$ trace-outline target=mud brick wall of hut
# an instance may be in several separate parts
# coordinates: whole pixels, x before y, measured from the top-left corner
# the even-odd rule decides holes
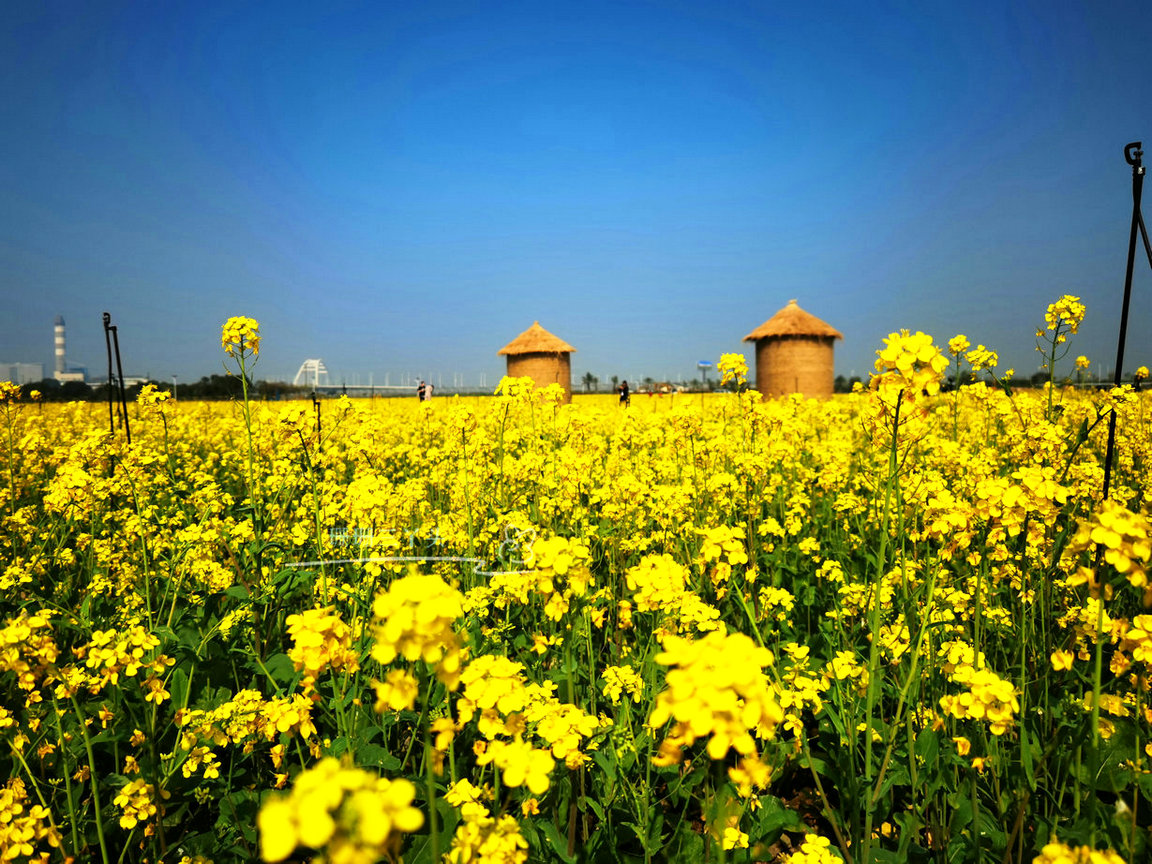
[[[507,375],[511,377],[530,377],[537,387],[543,388],[550,384],[557,383],[561,384],[565,391],[565,403],[570,402],[572,393],[570,356],[566,353],[527,353],[507,356]]]
[[[812,397],[832,396],[834,387],[834,339],[830,337],[798,336],[776,336],[757,340],[756,355],[756,389],[766,396],[777,396],[793,393],[800,393]]]

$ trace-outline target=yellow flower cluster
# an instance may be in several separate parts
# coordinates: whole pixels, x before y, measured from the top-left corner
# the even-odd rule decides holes
[[[450,864],[524,864],[528,859],[528,843],[520,832],[519,825],[514,817],[506,815],[495,818],[483,805],[471,800],[461,808],[462,823],[458,826],[445,859]]]
[[[21,690],[33,691],[55,665],[59,655],[59,650],[54,642],[50,619],[51,613],[43,611],[30,615],[23,611],[18,618],[8,620],[0,631],[0,671],[12,671],[17,677],[17,685]]]
[[[463,595],[434,574],[414,574],[395,580],[387,590],[376,595],[373,607],[375,619],[375,641],[372,651],[372,657],[385,666],[399,656],[410,662],[423,660],[434,668],[439,679],[454,688],[459,677],[462,658],[459,638],[453,629],[453,624],[463,613]]]
[[[382,713],[389,710],[393,711],[412,710],[419,695],[419,684],[415,677],[405,670],[393,669],[386,674],[384,681],[374,681],[372,685],[376,695],[375,711]]]
[[[481,765],[493,764],[501,770],[504,783],[513,788],[525,785],[536,795],[541,795],[548,790],[550,783],[550,775],[555,765],[555,761],[548,751],[534,748],[530,743],[518,739],[511,741],[498,740],[490,742],[477,757],[477,763]]]
[[[1086,309],[1078,296],[1064,295],[1048,306],[1045,315],[1045,321],[1047,329],[1058,332],[1057,343],[1065,341],[1059,332],[1063,326],[1067,328],[1067,333],[1075,334],[1086,313]]]
[[[795,603],[795,598],[787,589],[770,586],[765,586],[760,592],[758,598],[761,616],[771,616],[781,623],[790,620]]]
[[[1124,628],[1123,635],[1119,647],[1121,651],[1130,652],[1132,660],[1143,663],[1147,666],[1152,666],[1152,615],[1137,615],[1132,620],[1130,626]]]
[[[6,862],[21,859],[48,861],[51,854],[45,850],[37,851],[36,847],[43,843],[54,849],[59,849],[61,840],[59,833],[51,824],[50,814],[43,806],[30,803],[23,780],[13,777],[0,790],[0,859]]]
[[[747,849],[749,845],[749,837],[747,833],[741,831],[738,826],[726,826],[721,837],[721,844],[723,849],[727,850],[738,849]]]
[[[1069,846],[1054,839],[1042,848],[1040,854],[1033,859],[1032,864],[1127,864],[1121,855],[1112,849],[1096,850],[1086,846],[1074,847]]]
[[[158,638],[141,625],[134,625],[122,633],[112,629],[94,632],[90,644],[83,649],[86,666],[100,674],[103,683],[117,684],[121,673],[129,677],[135,677],[141,668],[147,668],[154,674],[160,674],[176,661],[161,653],[152,658],[145,657],[161,644]]]
[[[721,375],[721,387],[733,381],[739,386],[745,384],[747,379],[748,367],[746,359],[743,354],[735,353],[727,353],[721,355],[717,368]]]
[[[948,341],[949,352],[953,355],[958,357],[966,351],[970,347],[970,343],[967,337],[962,334],[958,334]]]
[[[517,377],[503,375],[493,394],[506,400],[512,400],[516,399],[531,400],[536,388],[534,380],[527,376]]]
[[[677,599],[686,589],[688,575],[686,569],[666,553],[646,555],[638,564],[628,569],[625,574],[626,583],[629,589],[635,593],[637,611],[646,612],[656,609],[665,609],[677,603]]]
[[[1069,552],[1074,555],[1084,551],[1095,545],[1103,547],[1103,559],[1119,573],[1125,576],[1133,587],[1144,589],[1146,602],[1150,599],[1147,572],[1152,560],[1152,521],[1145,515],[1132,512],[1112,498],[1103,502],[1093,518],[1081,523],[1073,540],[1069,545]]]
[[[19,386],[10,381],[2,381],[0,384],[0,405],[8,406],[18,403],[20,399],[20,390]]]
[[[958,719],[986,720],[993,735],[1003,735],[1013,726],[1015,714],[1019,713],[1019,704],[1014,687],[1010,681],[1003,680],[991,670],[963,667],[952,676],[955,681],[966,684],[968,691],[957,695],[944,695],[938,703],[944,712]]]
[[[535,734],[549,744],[553,756],[564,761],[569,769],[576,769],[587,760],[580,748],[583,740],[592,736],[601,725],[596,717],[584,713],[578,706],[561,702],[552,695],[555,685],[550,681],[543,686],[529,687],[529,703],[525,711],[525,719],[534,729]]]
[[[581,587],[577,593],[582,594],[590,582],[591,576],[587,571],[590,552],[586,542],[577,538],[557,537],[536,539],[532,545],[528,563],[543,575],[566,576],[576,581]],[[549,593],[551,588],[542,585],[540,589],[543,593]]]
[[[150,822],[158,813],[155,787],[141,779],[130,781],[122,787],[114,799],[114,804],[123,810],[119,823],[122,828],[131,829],[141,822]],[[148,835],[154,830],[154,826],[148,825],[145,830]],[[160,798],[169,798],[169,793],[162,792]]]
[[[463,692],[457,704],[458,716],[462,723],[468,723],[479,709],[481,715],[479,730],[487,739],[507,731],[501,717],[522,712],[528,703],[528,693],[522,664],[499,655],[481,655],[468,663],[461,676]]]
[[[867,405],[867,422],[874,442],[885,443],[895,436],[919,437],[926,432],[927,408],[924,397],[937,394],[949,363],[948,357],[941,353],[928,334],[904,330],[890,335],[885,339],[885,348],[877,350],[876,371],[870,376],[869,389],[875,396]]]
[[[301,683],[305,693],[311,692],[318,677],[329,667],[335,672],[344,671],[354,674],[359,668],[358,655],[351,649],[351,631],[332,607],[309,609],[301,613],[288,616],[286,620],[289,634],[293,642],[289,655],[297,670],[306,673]]]
[[[838,652],[826,665],[822,672],[823,679],[829,685],[835,681],[846,681],[853,684],[853,689],[861,695],[866,691],[869,681],[868,668],[860,664],[855,651],[845,650]]]
[[[494,577],[492,584],[498,588],[517,584],[515,591],[520,602],[527,603],[527,592],[531,590],[548,598],[545,607],[545,615],[553,621],[559,621],[568,610],[573,599],[584,597],[594,580],[588,565],[590,552],[586,541],[575,538],[556,537],[536,539],[532,544],[527,563],[535,569],[529,574],[508,574],[504,577]]]
[[[745,546],[745,531],[743,527],[723,525],[708,529],[696,529],[696,533],[702,537],[701,557],[705,563],[721,560],[731,566],[747,563],[748,559]]]
[[[872,375],[870,388],[876,390],[887,404],[891,405],[901,398],[912,402],[923,393],[930,395],[938,394],[943,374],[948,366],[948,360],[935,345],[931,336],[919,331],[913,334],[904,329],[898,333],[894,332],[884,339],[885,347],[877,351],[878,359],[874,362],[877,373]]]
[[[756,645],[747,635],[714,632],[695,642],[670,634],[663,642],[664,651],[656,656],[656,663],[670,667],[666,677],[666,689],[659,694],[649,720],[650,727],[659,728],[671,719],[677,720],[661,745],[659,759],[663,765],[679,761],[682,748],[690,746],[698,739],[710,735],[706,750],[711,759],[722,759],[730,748],[745,756],[755,754],[756,748],[751,732],[764,739],[773,737],[776,725],[783,720],[783,712],[762,669],[773,664],[771,651]]]
[[[840,858],[832,854],[830,841],[826,838],[810,833],[805,835],[798,850],[792,853],[785,859],[787,864],[839,864]]]
[[[297,777],[288,796],[268,798],[258,814],[261,854],[265,862],[285,861],[299,845],[322,852],[313,860],[345,864],[372,864],[384,857],[394,861],[400,849],[403,834],[417,831],[424,823],[424,815],[412,805],[416,787],[404,778],[390,780],[354,767],[345,767],[335,758],[326,758]]]
[[[622,666],[607,666],[602,673],[605,695],[615,704],[619,704],[626,690],[632,700],[638,704],[641,700],[645,685],[642,678],[632,667]]]
[[[137,396],[137,404],[142,407],[155,410],[160,410],[165,402],[170,399],[171,395],[168,391],[161,390],[151,383],[145,383]]]
[[[555,685],[550,681],[542,685],[528,684],[523,673],[523,665],[501,656],[481,655],[468,664],[461,676],[463,692],[457,706],[460,723],[467,724],[479,713],[476,729],[487,739],[495,742],[494,749],[489,749],[486,758],[504,770],[510,759],[515,761],[521,753],[519,741],[528,730],[548,743],[550,753],[574,769],[587,759],[580,749],[584,739],[593,735],[599,727],[598,719],[586,714],[574,705],[558,701],[554,696]],[[507,752],[496,736],[508,736],[516,739],[517,747]]]
[[[261,337],[259,331],[259,323],[253,318],[238,316],[229,318],[222,327],[221,344],[228,356],[235,357],[258,356]]]
[[[212,710],[187,710],[178,715],[178,723],[181,727],[181,747],[187,751],[205,741],[220,746],[230,743],[244,746],[257,741],[271,742],[283,733],[298,734],[307,741],[317,732],[311,717],[312,701],[300,694],[265,701],[258,690],[241,690],[229,701]]]
[[[974,371],[987,370],[993,369],[997,366],[999,361],[997,352],[987,348],[982,344],[966,353],[966,358]]]

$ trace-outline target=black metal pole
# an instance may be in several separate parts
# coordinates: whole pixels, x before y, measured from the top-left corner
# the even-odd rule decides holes
[[[108,363],[108,375],[107,380],[109,408],[110,434],[115,435],[113,400],[113,369],[110,324],[110,314],[104,311],[103,316],[103,323],[106,340]]]
[[[1152,267],[1152,244],[1149,240],[1149,236],[1141,214],[1139,221],[1139,225],[1140,231],[1147,257],[1148,257],[1150,267]]]
[[[118,340],[118,332],[116,326],[112,326],[111,329],[116,361],[119,387],[120,402],[127,443],[131,445],[131,437],[126,402],[126,398],[122,368]]]
[[[317,451],[321,451],[321,443],[322,439],[321,434],[321,413],[320,402],[315,392],[312,395],[313,406],[314,404],[317,444]]]
[[[1119,334],[1114,379],[1114,386],[1120,386],[1122,380],[1124,355],[1137,237],[1143,226],[1141,211],[1142,186],[1145,170],[1142,164],[1142,142],[1131,142],[1125,146],[1125,159],[1133,168],[1133,209]],[[1116,411],[1114,407],[1109,416],[1109,428],[1105,464],[1103,499],[1108,500],[1110,489],[1111,468],[1114,455],[1116,419]]]

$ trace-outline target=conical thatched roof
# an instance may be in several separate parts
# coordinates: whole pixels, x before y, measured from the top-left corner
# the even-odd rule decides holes
[[[791,336],[810,336],[842,339],[843,335],[830,325],[800,308],[795,299],[791,299],[787,305],[745,337],[742,341],[754,341],[768,337]]]
[[[531,327],[524,331],[508,344],[498,351],[498,355],[517,355],[535,353],[568,353],[576,351],[574,347],[542,328],[537,320]]]

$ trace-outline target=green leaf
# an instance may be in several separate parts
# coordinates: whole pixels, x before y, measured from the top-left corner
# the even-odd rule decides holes
[[[294,685],[297,677],[297,672],[293,663],[287,654],[280,653],[270,656],[265,662],[265,667],[275,682],[282,687],[289,688]]]
[[[751,838],[756,842],[773,843],[785,832],[806,832],[808,828],[799,813],[785,806],[781,800],[773,796],[762,796],[760,800],[761,805],[756,814],[755,833]]]
[[[616,762],[607,753],[601,750],[598,750],[593,753],[594,760],[604,773],[609,782],[615,779],[616,775]]]
[[[604,820],[604,812],[602,806],[593,799],[586,796],[581,796],[578,801],[579,810],[584,811],[590,808],[599,820]]]
[[[168,683],[172,704],[176,706],[183,706],[187,697],[189,682],[189,673],[182,667],[176,667],[169,678]]]
[[[1020,726],[1021,746],[1021,760],[1029,790],[1034,792],[1037,787],[1034,770],[1034,751],[1033,753],[1034,746],[1025,727]],[[1040,747],[1036,746],[1035,749],[1038,751]]]
[[[561,837],[554,823],[546,819],[539,822],[539,827],[541,831],[545,836],[549,844],[558,857],[567,864],[574,864],[578,859],[574,856],[569,856],[567,852],[567,840]]]
[[[683,830],[678,833],[679,842],[667,860],[673,864],[698,864],[705,859],[704,836],[688,830]]]
[[[352,752],[358,765],[362,767],[378,767],[387,772],[395,772],[400,770],[401,766],[400,759],[378,744],[372,743],[364,743],[354,748]]]
[[[940,738],[939,733],[931,730],[925,730],[917,735],[914,749],[920,765],[928,766],[935,762],[939,753]]]

